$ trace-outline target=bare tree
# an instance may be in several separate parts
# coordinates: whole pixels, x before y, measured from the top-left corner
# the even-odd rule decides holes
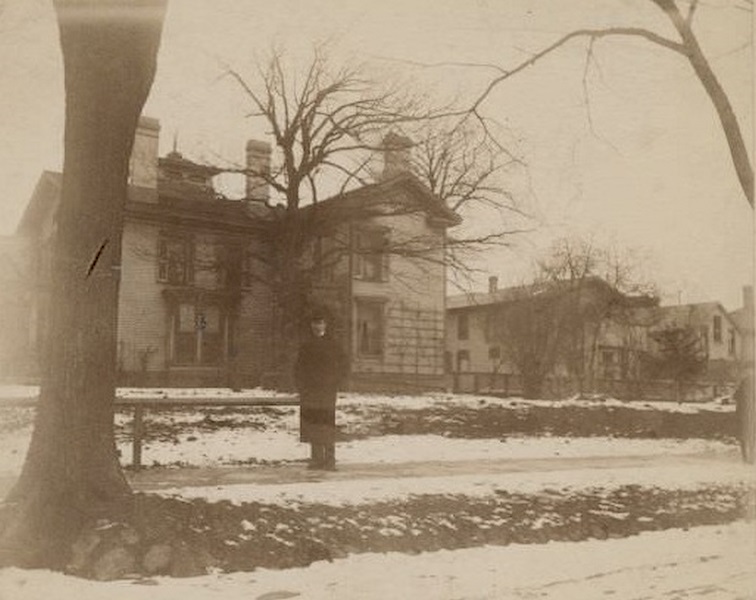
[[[542,59],[576,39],[588,39],[587,56],[591,59],[595,43],[600,40],[614,37],[635,38],[642,39],[673,52],[685,59],[693,69],[715,109],[728,145],[731,158],[746,201],[754,208],[754,181],[753,168],[738,120],[729,98],[701,47],[693,28],[694,18],[700,4],[699,0],[689,0],[685,11],[680,6],[681,0],[648,0],[661,10],[677,32],[679,39],[671,39],[649,29],[634,27],[613,27],[593,29],[579,29],[563,35],[552,43],[534,53],[526,60],[507,68],[498,68],[500,74],[493,78],[475,101],[469,112],[479,116],[481,107],[493,90],[504,82],[536,64]],[[746,2],[734,7],[743,10],[752,11],[752,2]]]
[[[465,223],[475,223],[476,227],[464,227],[451,233],[446,243],[445,258],[453,283],[465,288],[475,273],[474,265],[479,258],[497,247],[507,247],[515,235],[526,232],[530,218],[521,207],[515,194],[508,188],[509,176],[517,171],[526,169],[524,162],[516,155],[513,143],[503,144],[500,140],[507,134],[493,122],[432,116],[410,129],[413,140],[410,150],[411,171],[436,196],[448,207],[459,214]]]
[[[543,396],[545,382],[548,376],[553,374],[559,358],[559,349],[562,342],[563,323],[565,316],[562,306],[562,298],[545,282],[539,282],[522,286],[514,290],[510,299],[497,307],[491,314],[488,326],[491,338],[499,343],[505,356],[517,369],[522,381],[524,398],[539,398]]]
[[[632,264],[622,258],[624,254],[584,239],[565,238],[555,241],[544,257],[536,263],[533,283],[516,288],[492,318],[492,333],[522,375],[525,393],[532,396],[541,393],[546,378],[561,373],[569,376],[581,393],[595,388],[597,360],[602,331],[610,322],[622,330],[629,340],[636,334],[639,316],[636,311],[639,299],[648,307],[657,303],[651,292],[652,286],[639,284]]]
[[[41,390],[33,436],[20,479],[6,500],[0,543],[4,563],[64,567],[71,551],[71,544],[84,526],[99,518],[123,514],[127,510],[130,489],[119,464],[113,433],[113,406],[116,371],[116,318],[123,206],[126,198],[128,164],[138,119],[153,80],[166,0],[147,0],[137,3],[114,0],[88,4],[73,0],[55,0],[65,72],[66,109],[62,195],[54,238],[52,296],[48,339],[44,352]]]
[[[345,197],[362,185],[366,189],[411,171],[435,195],[434,208],[446,213],[446,218],[455,221],[454,210],[464,211],[477,203],[515,210],[515,204],[495,179],[502,167],[516,160],[512,157],[500,158],[484,133],[474,132],[472,127],[444,131],[428,126],[442,111],[429,108],[405,87],[369,78],[367,65],[336,66],[319,46],[300,77],[296,66],[280,52],[274,52],[251,80],[232,68],[227,72],[241,87],[253,106],[251,116],[263,120],[275,144],[274,163],[270,169],[234,169],[265,182],[284,203],[271,217],[273,251],[268,254],[266,275],[280,306],[281,329],[289,326],[283,341],[291,340],[306,306],[314,302],[313,287],[323,270],[330,268],[351,252],[361,261],[378,251],[374,244],[363,247],[352,236],[343,234],[344,226],[378,218],[420,214],[428,210],[428,203],[376,201],[334,203],[326,200]],[[463,265],[462,254],[477,245],[500,243],[507,233],[500,228],[484,235],[454,239],[435,233],[407,237],[387,236],[379,250],[384,255],[400,255],[420,265]],[[383,168],[376,179],[376,158],[379,153],[385,157]],[[423,133],[421,141],[407,139],[406,134]],[[417,283],[408,280],[401,282],[411,287]]]
[[[673,379],[675,383],[675,393],[677,402],[681,402],[683,398],[682,389],[684,382],[693,378],[705,370],[707,361],[706,354],[699,333],[690,327],[668,327],[654,332],[652,337],[656,344],[657,350],[653,355],[649,366],[654,377]]]
[[[594,387],[595,382],[600,335],[604,326],[610,321],[628,331],[632,330],[637,318],[635,303],[627,304],[628,295],[644,299],[648,304],[655,303],[656,292],[655,285],[641,280],[632,250],[603,245],[590,238],[566,238],[556,239],[547,256],[538,262],[541,275],[549,281],[568,287],[571,293],[564,301],[563,309],[569,316],[564,322],[560,355],[570,374],[574,378],[581,393]]]

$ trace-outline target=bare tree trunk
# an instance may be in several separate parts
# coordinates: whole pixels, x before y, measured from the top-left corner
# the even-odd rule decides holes
[[[153,80],[166,0],[146,0],[134,3],[111,0],[95,3],[81,3],[74,0],[55,0],[65,72],[66,108],[63,181],[52,260],[52,302],[42,374],[41,394],[32,440],[20,478],[9,497],[13,514],[12,523],[3,528],[1,544],[5,562],[59,567],[65,564],[71,541],[88,521],[123,510],[131,492],[119,465],[113,430],[113,406],[116,372],[117,305],[123,206],[127,195],[128,164],[138,119]]]

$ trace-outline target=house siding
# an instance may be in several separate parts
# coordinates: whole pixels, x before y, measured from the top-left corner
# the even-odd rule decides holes
[[[125,221],[122,240],[122,262],[118,311],[118,356],[119,368],[122,372],[137,374],[148,372],[165,371],[168,365],[169,337],[168,307],[162,295],[162,286],[157,283],[157,252],[160,227],[154,224]]]
[[[376,217],[369,221],[370,225],[386,228],[390,233],[390,247],[401,248],[421,240],[431,251],[421,258],[408,256],[392,251],[388,260],[388,275],[385,281],[376,282],[352,279],[353,313],[352,321],[356,320],[357,304],[361,301],[383,301],[384,330],[383,335],[383,351],[380,357],[364,357],[352,350],[352,372],[355,385],[359,387],[361,382],[369,382],[373,385],[382,379],[386,385],[400,388],[413,387],[443,387],[445,330],[444,314],[445,270],[443,263],[444,230],[430,224],[424,213],[398,216]],[[357,349],[357,332],[352,333],[352,348]]]

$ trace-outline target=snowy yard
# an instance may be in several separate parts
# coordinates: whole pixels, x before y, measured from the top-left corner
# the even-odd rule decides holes
[[[517,421],[531,410],[568,411],[637,411],[641,413],[693,415],[710,414],[719,416],[731,414],[735,407],[717,402],[696,404],[654,403],[630,403],[613,400],[568,400],[560,401],[528,400],[465,395],[434,394],[413,396],[390,396],[371,394],[344,394],[340,397],[337,424],[344,438],[338,447],[339,463],[345,464],[552,458],[558,457],[670,455],[731,453],[734,449],[733,441],[725,439],[689,439],[621,437],[596,431],[590,436],[554,434],[550,431],[480,431],[459,438],[454,432],[465,427],[465,415],[506,411],[509,421]],[[294,407],[153,410],[146,413],[146,440],[143,447],[144,465],[200,466],[290,463],[305,460],[309,448],[298,441],[298,409]],[[4,407],[0,401],[0,472],[13,473],[19,471],[30,436],[33,417],[33,408]],[[276,393],[260,389],[235,392],[225,389],[145,389],[121,388],[117,394],[122,397],[161,398],[268,396]],[[131,456],[131,412],[126,410],[116,414],[118,446],[125,465]],[[32,397],[39,392],[34,386],[6,386],[0,389],[0,398]],[[414,420],[419,420],[426,432],[393,434]],[[613,418],[622,427],[622,414]]]
[[[45,571],[0,570],[0,600],[24,600],[48,596],[125,600],[150,595],[156,600],[177,597],[267,600],[290,598],[364,600],[389,597],[449,599],[537,598],[749,598],[756,592],[753,521],[740,520],[754,511],[754,471],[740,463],[731,430],[734,407],[729,404],[628,403],[610,399],[544,401],[442,394],[415,396],[343,394],[339,402],[338,472],[326,474],[305,471],[308,446],[299,442],[297,407],[175,409],[146,411],[145,471],[129,475],[141,495],[147,523],[164,523],[163,535],[222,559],[205,576],[180,579],[135,574],[130,581],[95,583]],[[31,432],[34,409],[0,404],[0,480],[7,487],[20,470]],[[119,396],[233,397],[231,390],[121,390]],[[131,460],[131,414],[127,409],[116,414],[116,435],[124,466]],[[0,389],[0,398],[35,396],[34,388]],[[244,390],[243,395],[270,395],[264,390]]]
[[[487,546],[449,551],[428,552],[412,556],[399,553],[360,554],[329,562],[321,561],[304,568],[277,570],[261,569],[251,573],[214,574],[184,579],[159,577],[138,581],[94,582],[45,571],[0,570],[0,599],[5,600],[36,600],[40,598],[75,598],[79,600],[135,600],[148,597],[154,600],[191,600],[283,600],[294,597],[309,600],[383,600],[389,598],[501,600],[585,600],[615,598],[624,600],[667,599],[747,600],[756,593],[756,545],[752,523],[644,533],[630,538],[579,542],[562,542],[534,545]]]

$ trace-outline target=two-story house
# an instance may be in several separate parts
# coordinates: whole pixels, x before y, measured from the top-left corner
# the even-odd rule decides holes
[[[118,319],[118,365],[124,382],[141,385],[249,385],[279,381],[282,367],[281,320],[274,285],[274,238],[281,209],[270,205],[267,185],[258,177],[248,175],[245,198],[232,201],[216,193],[213,184],[217,169],[190,161],[175,151],[158,158],[159,124],[155,119],[141,118],[130,163],[129,189],[122,234]],[[350,360],[353,386],[377,388],[441,385],[443,378],[445,268],[442,259],[446,229],[460,220],[409,173],[387,170],[380,181],[300,209],[305,217],[311,214],[322,231],[313,237],[312,256],[330,255],[313,274],[312,301],[330,307]],[[45,304],[50,301],[44,269],[55,227],[55,214],[60,195],[60,174],[45,172],[17,228],[17,236],[31,248],[41,287],[35,312],[43,332]],[[249,141],[246,157],[250,174],[270,168],[271,150],[267,142]]]
[[[714,381],[734,381],[737,377],[739,357],[743,349],[742,334],[731,314],[718,302],[701,303],[661,306],[657,308],[655,322],[652,327],[652,331],[667,328],[687,328],[699,334],[702,352],[706,358],[706,370],[701,377]]]
[[[444,262],[446,228],[458,224],[460,218],[435,197],[413,176],[406,172],[394,173],[389,172],[377,183],[359,188],[305,209],[319,214],[325,223],[332,223],[318,249],[325,257],[330,252],[334,259],[322,258],[326,267],[316,282],[314,295],[325,305],[336,306],[330,313],[341,316],[341,327],[351,358],[351,388],[356,389],[374,389],[388,386],[394,389],[419,389],[444,386],[445,294],[446,272]]]
[[[597,277],[575,282],[551,282],[501,289],[496,288],[496,278],[491,278],[489,292],[453,296],[447,299],[447,363],[454,376],[456,389],[463,391],[489,390],[507,393],[524,393],[562,396],[577,391],[609,392],[621,396],[639,396],[650,381],[654,359],[659,353],[654,334],[666,328],[686,328],[696,333],[707,360],[705,370],[698,378],[713,395],[735,382],[743,341],[735,320],[717,302],[672,306],[659,306],[654,298],[621,294]]]
[[[596,389],[601,379],[637,378],[646,345],[648,312],[656,303],[652,297],[623,295],[600,278],[593,277],[572,281],[546,281],[534,284],[498,289],[496,277],[490,277],[488,292],[458,295],[447,298],[447,365],[454,376],[455,388],[462,391],[490,390],[497,392],[533,395],[559,395]]]

